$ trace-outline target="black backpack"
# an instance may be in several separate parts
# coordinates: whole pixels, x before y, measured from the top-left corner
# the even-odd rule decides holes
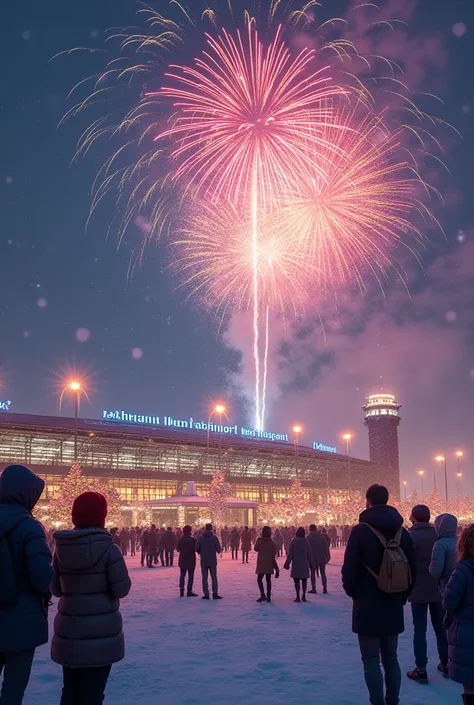
[[[7,533],[0,538],[0,606],[14,602],[17,596],[16,575],[10,550],[9,537],[12,531],[28,517],[23,515],[12,525]]]

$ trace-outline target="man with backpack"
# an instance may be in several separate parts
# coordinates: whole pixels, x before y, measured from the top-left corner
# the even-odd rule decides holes
[[[347,595],[353,599],[353,631],[358,635],[366,682],[372,705],[398,704],[399,700],[401,673],[397,657],[398,635],[404,631],[404,608],[413,586],[416,575],[416,565],[411,537],[403,527],[403,518],[395,508],[388,506],[389,492],[383,485],[372,485],[366,492],[366,510],[361,513],[358,524],[353,528],[348,541],[342,571],[343,586]],[[386,692],[384,696],[383,680],[380,664],[380,658],[384,669]]]
[[[30,675],[35,649],[48,641],[48,624],[47,615],[52,575],[51,554],[42,525],[32,517],[31,513],[44,490],[44,481],[22,465],[11,465],[4,470],[0,478],[0,674],[4,671],[0,702],[6,705],[21,705]]]

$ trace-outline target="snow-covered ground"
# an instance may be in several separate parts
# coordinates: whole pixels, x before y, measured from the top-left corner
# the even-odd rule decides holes
[[[254,556],[248,566],[225,557],[219,563],[220,591],[224,598],[219,602],[177,597],[178,568],[141,569],[138,558],[127,559],[133,583],[131,595],[121,603],[125,623],[126,659],[113,667],[106,694],[106,705],[309,705],[368,705],[368,700],[356,637],[351,631],[351,602],[342,592],[340,577],[343,549],[336,549],[329,570],[329,595],[309,595],[309,603],[295,604],[292,583],[286,571],[274,582],[273,604],[258,604]],[[436,670],[437,658],[433,633],[429,632],[429,686],[423,686],[407,681],[405,672],[413,667],[411,614],[407,608],[405,634],[401,636],[399,653],[403,674],[401,705],[458,705],[461,701],[460,686],[441,677]],[[61,669],[49,660],[49,646],[38,649],[24,705],[58,705],[60,696]],[[200,593],[200,573],[198,565],[196,588]]]

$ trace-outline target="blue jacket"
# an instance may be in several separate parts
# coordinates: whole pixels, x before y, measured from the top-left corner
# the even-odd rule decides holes
[[[429,570],[430,575],[438,580],[441,594],[443,596],[445,588],[457,561],[457,518],[450,514],[445,513],[438,516],[434,523],[435,529],[439,538],[434,545]]]
[[[287,569],[292,565],[291,574],[291,578],[296,579],[307,579],[310,575],[310,568],[314,568],[315,566],[310,545],[306,537],[299,537],[297,536],[291,540],[288,554],[283,568]]]
[[[0,652],[30,650],[48,642],[47,606],[50,595],[50,587],[52,576],[51,555],[42,525],[31,516],[31,512],[39,499],[44,488],[44,481],[24,466],[8,466],[0,477],[0,536],[8,535],[9,545],[15,571],[18,595],[14,603],[0,606]]]
[[[463,684],[474,684],[474,559],[468,559],[456,565],[444,591],[443,606],[447,613],[445,624],[449,624],[448,630],[449,660],[448,664],[450,677],[456,682]]]
[[[353,619],[352,628],[355,633],[366,636],[394,636],[404,631],[404,606],[411,592],[389,594],[381,591],[378,587],[376,580],[367,569],[366,564],[374,573],[379,574],[384,550],[381,542],[369,528],[361,523],[353,528],[348,541],[342,571],[343,587],[347,595],[353,599]],[[393,538],[403,523],[403,518],[395,508],[385,505],[375,505],[361,513],[359,521],[369,524],[382,533],[386,540]],[[412,575],[412,586],[416,578],[416,564],[411,536],[403,529],[400,545],[409,562]]]
[[[205,531],[198,539],[196,545],[196,552],[201,556],[201,567],[212,567],[217,566],[217,555],[221,553],[221,547],[217,536],[211,531]]]

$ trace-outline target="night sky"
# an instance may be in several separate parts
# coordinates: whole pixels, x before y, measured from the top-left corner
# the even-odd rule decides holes
[[[88,376],[90,401],[82,406],[84,416],[99,417],[102,409],[123,409],[140,413],[205,418],[213,401],[223,400],[229,405],[232,423],[251,421],[251,406],[245,399],[248,380],[249,321],[245,314],[236,316],[225,326],[195,301],[189,301],[167,265],[163,244],[147,247],[142,263],[129,277],[129,265],[143,238],[140,228],[131,229],[118,249],[114,198],[108,198],[86,228],[93,178],[110,151],[105,141],[86,157],[72,163],[76,142],[90,121],[86,114],[57,128],[68,107],[67,93],[75,83],[103,67],[103,54],[79,52],[49,61],[56,53],[75,47],[103,48],[107,28],[135,24],[137,5],[131,0],[5,1],[0,10],[2,64],[0,205],[2,217],[0,256],[2,292],[0,307],[0,398],[11,399],[11,412],[58,415],[58,381],[73,370]],[[453,452],[460,447],[466,452],[464,489],[474,490],[472,475],[474,392],[474,204],[471,173],[474,160],[474,43],[474,4],[469,0],[391,0],[379,3],[387,16],[405,18],[409,26],[400,25],[398,39],[389,30],[380,47],[393,59],[404,63],[407,80],[416,93],[436,93],[441,99],[436,113],[461,133],[443,132],[443,160],[451,175],[432,165],[429,176],[442,193],[443,201],[432,207],[445,232],[430,230],[420,265],[409,260],[409,294],[394,277],[383,294],[369,282],[366,293],[341,292],[337,309],[329,302],[321,304],[324,327],[312,316],[278,329],[271,362],[273,403],[267,428],[284,433],[296,419],[304,425],[306,443],[315,440],[342,446],[339,435],[348,429],[355,434],[353,454],[367,458],[368,447],[361,406],[367,393],[382,390],[395,393],[402,406],[401,446],[402,476],[414,485],[418,468],[432,469],[434,453],[447,450],[450,474],[454,475]],[[344,16],[355,2],[327,2],[332,14]],[[160,0],[151,5],[166,13],[167,3]],[[67,401],[60,413],[71,414]]]

